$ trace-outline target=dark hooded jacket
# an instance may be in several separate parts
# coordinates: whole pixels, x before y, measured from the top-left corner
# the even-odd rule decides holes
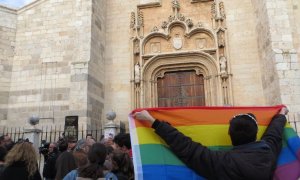
[[[42,180],[41,176],[38,170],[38,168],[33,175],[34,176],[29,176],[29,174],[27,170],[26,163],[22,161],[18,161],[16,162],[15,162],[9,166],[5,168],[3,172],[0,177],[1,180]]]
[[[190,138],[185,136],[176,129],[167,123],[156,120],[152,126],[157,134],[169,145],[171,150],[190,168],[194,170],[198,174],[208,179],[221,180],[265,180],[272,179],[274,171],[276,167],[276,162],[282,146],[282,135],[284,126],[286,122],[286,117],[279,114],[274,116],[272,120],[260,141],[233,147],[233,149],[228,151],[215,151],[211,150],[197,142],[193,142]]]

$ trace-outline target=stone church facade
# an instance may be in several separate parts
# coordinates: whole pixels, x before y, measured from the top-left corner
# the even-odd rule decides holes
[[[33,115],[37,115],[42,119],[40,124],[65,124],[65,116],[78,116],[80,125],[101,128],[106,121],[105,114],[109,111],[115,111],[117,115],[116,121],[127,122],[127,117],[132,109],[144,107],[180,106],[262,106],[285,104],[290,108],[289,120],[294,121],[300,120],[300,23],[300,1],[296,0],[136,0],[129,1],[116,0],[38,0],[17,10],[0,5],[0,126],[28,126],[27,119]]]

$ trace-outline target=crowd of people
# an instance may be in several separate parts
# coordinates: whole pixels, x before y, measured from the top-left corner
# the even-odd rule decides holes
[[[273,179],[274,172],[277,160],[282,147],[282,143],[283,129],[286,122],[287,108],[283,107],[272,119],[261,139],[257,142],[258,123],[254,114],[250,113],[235,115],[229,122],[229,126],[228,133],[232,141],[233,149],[226,151],[214,151],[184,135],[168,123],[161,120],[156,119],[147,111],[136,112],[133,116],[138,120],[148,122],[154,130],[156,134],[162,138],[169,146],[170,150],[189,167],[198,174],[208,179],[269,179]],[[0,180],[38,180],[42,179],[51,180],[96,180],[100,179],[113,180],[129,180],[134,179],[134,175],[130,137],[130,134],[117,134],[114,138],[103,139],[97,143],[90,133],[85,139],[77,141],[74,137],[60,138],[58,142],[50,142],[49,147],[40,149],[40,153],[44,154],[44,163],[42,175],[40,173],[38,167],[36,151],[31,143],[27,140],[20,140],[15,144],[8,135],[0,136]]]
[[[113,138],[103,139],[98,142],[89,134],[83,139],[77,140],[73,137],[67,137],[61,138],[56,142],[50,142],[47,146],[39,148],[39,152],[44,156],[44,163],[42,173],[39,172],[38,163],[38,158],[36,150],[28,140],[19,140],[15,144],[7,134],[0,137],[0,180],[39,180],[43,179],[48,180],[94,180],[98,179],[115,180],[127,180],[134,179],[130,135],[124,133],[120,133]]]

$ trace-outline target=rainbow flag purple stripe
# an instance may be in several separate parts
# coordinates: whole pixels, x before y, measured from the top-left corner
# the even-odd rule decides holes
[[[213,150],[227,150],[231,148],[231,143],[227,132],[229,120],[236,114],[252,112],[257,118],[259,127],[258,138],[259,140],[272,118],[283,106],[279,106],[263,107],[195,107],[173,108],[150,108],[146,109],[157,119],[161,119],[170,123],[180,131],[190,137],[195,141],[199,142]],[[195,173],[184,165],[168,148],[164,141],[157,136],[152,128],[145,122],[135,120],[132,116],[133,113],[144,109],[136,109],[129,115],[129,122],[132,145],[133,153],[133,158],[135,170],[135,178],[138,180],[158,180],[181,179],[202,180],[204,178]],[[274,179],[283,180],[287,179],[292,180],[300,178],[300,138],[288,123],[284,129],[284,138],[282,151],[278,159],[277,168],[275,172]]]

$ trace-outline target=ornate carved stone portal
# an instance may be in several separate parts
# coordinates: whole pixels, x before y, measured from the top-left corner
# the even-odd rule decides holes
[[[131,22],[130,26],[132,34],[132,73],[132,80],[133,108],[144,107],[171,106],[226,105],[232,105],[231,75],[230,70],[230,60],[227,48],[226,29],[226,17],[224,3],[217,0],[194,0],[190,1],[182,0],[175,0],[171,1],[163,1],[160,3],[139,5],[136,12],[131,12]]]

